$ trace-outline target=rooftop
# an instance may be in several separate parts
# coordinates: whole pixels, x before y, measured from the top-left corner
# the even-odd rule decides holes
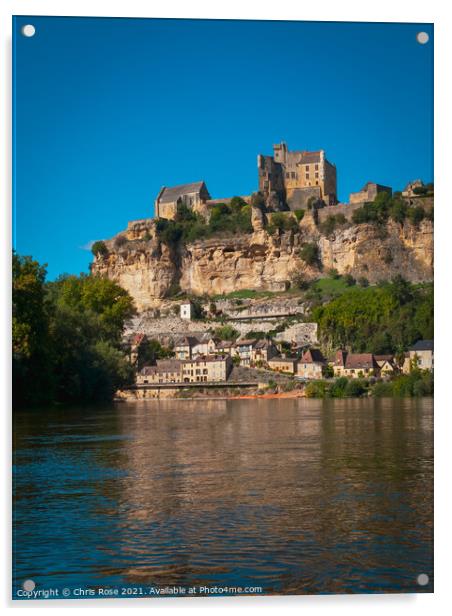
[[[177,201],[178,198],[186,194],[199,193],[205,182],[202,181],[192,183],[184,184],[172,187],[163,187],[159,199],[160,203],[171,203]]]
[[[418,340],[411,348],[410,346],[410,351],[433,351],[434,345],[433,340]]]

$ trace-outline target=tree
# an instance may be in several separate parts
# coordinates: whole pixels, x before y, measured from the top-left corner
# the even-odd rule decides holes
[[[45,285],[46,267],[41,265],[29,256],[20,256],[13,252],[12,261],[12,325],[13,383],[13,399],[14,407],[32,403],[44,403],[51,399],[53,394],[53,386],[51,378],[51,367],[48,354],[49,342],[48,319],[45,303]]]
[[[225,325],[218,328],[214,331],[214,335],[221,340],[225,340],[230,341],[236,340],[240,333],[230,325]]]
[[[299,256],[307,265],[312,266],[319,266],[319,251],[318,247],[316,243],[304,243],[300,251]]]
[[[157,359],[163,359],[171,356],[172,352],[171,349],[162,346],[158,340],[154,339],[144,340],[140,345],[138,349],[138,353],[137,366],[139,370],[145,366],[154,364]]]
[[[105,256],[108,254],[108,250],[106,245],[104,241],[100,240],[93,243],[91,250],[92,254],[96,256],[100,255],[101,256]]]
[[[132,381],[132,369],[125,354],[121,349],[121,338],[125,322],[134,312],[133,302],[128,293],[110,280],[86,275],[76,276],[63,276],[51,283],[45,282],[45,268],[29,257],[23,257],[13,254],[13,346],[14,406],[33,405],[52,402],[63,403],[84,403],[111,399],[116,389]]]

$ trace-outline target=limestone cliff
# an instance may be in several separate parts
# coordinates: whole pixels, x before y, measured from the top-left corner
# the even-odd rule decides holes
[[[196,295],[210,295],[223,294],[242,289],[281,291],[287,289],[296,276],[302,275],[307,279],[317,278],[333,268],[341,274],[351,273],[355,278],[366,277],[371,283],[400,274],[413,282],[432,280],[433,254],[433,226],[431,221],[423,220],[417,227],[408,222],[401,225],[391,220],[383,227],[370,224],[345,224],[327,236],[321,234],[311,215],[305,215],[298,229],[270,235],[265,231],[261,219],[253,221],[254,233],[247,235],[208,239],[172,249],[160,241],[152,219],[130,223],[127,230],[105,243],[109,253],[96,256],[92,265],[93,274],[109,277],[128,290],[135,300],[138,309],[143,310],[159,306],[164,298],[179,290]],[[298,256],[303,243],[316,243],[319,253],[319,265],[309,266]]]

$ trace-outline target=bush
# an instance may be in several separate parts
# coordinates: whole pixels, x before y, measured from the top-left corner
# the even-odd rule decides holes
[[[268,233],[272,235],[278,232],[282,233],[286,231],[291,231],[298,232],[299,228],[296,220],[291,213],[275,212],[270,216],[270,222],[267,227]]]
[[[222,340],[226,340],[231,341],[235,340],[239,336],[239,332],[230,325],[225,325],[218,328],[214,331],[214,336]]]
[[[302,220],[305,214],[305,210],[303,209],[299,209],[301,210],[295,210],[294,213],[297,220],[299,222]]]
[[[347,384],[345,388],[345,395],[348,397],[360,397],[367,393],[367,382],[362,379],[350,379]]]
[[[321,233],[327,236],[333,233],[337,226],[341,225],[347,222],[345,217],[342,213],[337,215],[328,215],[326,219],[321,223],[319,224],[318,228]]]
[[[299,253],[299,257],[309,266],[319,266],[319,251],[318,247],[316,243],[304,243]]]
[[[100,240],[101,241],[96,241],[92,246],[91,250],[92,254],[96,256],[98,255],[102,256],[106,256],[108,254],[108,250],[104,241]]]
[[[418,206],[414,207],[408,208],[407,212],[407,216],[413,225],[418,226],[421,221],[425,218],[425,212],[423,207],[421,206]]]
[[[352,275],[348,273],[343,276],[343,279],[346,285],[348,286],[352,286],[356,284],[356,281]]]
[[[358,278],[357,282],[360,287],[367,287],[369,286],[369,282],[367,278],[363,277],[359,277],[361,278]]]
[[[304,275],[300,272],[294,275],[291,282],[291,287],[297,289],[301,290],[305,290],[309,288],[309,281],[307,281]]]

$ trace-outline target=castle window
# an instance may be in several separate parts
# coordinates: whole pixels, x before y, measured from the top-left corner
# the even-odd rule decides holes
[[[319,177],[319,173],[317,171],[315,174],[316,179],[317,178]]]
[[[294,180],[296,177],[296,173],[294,172],[292,172],[291,175]]]
[[[310,178],[309,173],[306,173],[306,178],[304,179],[309,180],[309,176]]]
[[[315,170],[318,171],[319,167],[319,165],[317,164],[315,164]]]
[[[309,165],[305,165],[305,169],[307,173],[309,170]]]

